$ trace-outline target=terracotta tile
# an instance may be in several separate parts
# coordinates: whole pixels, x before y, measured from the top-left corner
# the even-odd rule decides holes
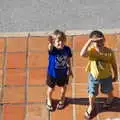
[[[28,38],[22,37],[16,37],[18,38],[14,37],[16,38],[7,38],[7,52],[21,52],[26,51],[26,39]]]
[[[13,69],[9,69],[5,71],[7,72],[4,74],[6,74],[4,82],[6,83],[4,84],[11,85],[24,85],[25,83],[26,78],[26,74],[25,70]]]
[[[115,34],[105,34],[105,39],[106,39],[105,43],[108,47],[113,48],[115,48],[117,44],[117,38]]]
[[[0,106],[0,120],[4,119],[3,118],[3,116],[2,118],[3,114],[2,110],[3,106],[1,104]]]
[[[73,39],[73,50],[78,51],[82,50],[81,49],[87,41],[88,39],[88,35],[82,35],[78,36],[74,36]]]
[[[0,86],[2,86],[3,76],[3,70],[0,70]]]
[[[3,102],[6,103],[23,103],[25,100],[25,88],[23,87],[5,87],[4,89],[4,93]]]
[[[29,87],[28,90],[28,98],[29,100],[27,101],[32,102],[44,102],[45,101],[46,93],[47,91],[45,90],[47,90],[45,86],[37,86],[39,87],[35,86],[37,87]]]
[[[47,52],[44,52],[40,53],[30,53],[29,58],[29,67],[31,68],[34,67],[32,68],[39,67],[47,67],[48,61],[48,56]]]
[[[67,38],[66,45],[68,45],[72,50],[73,46],[73,38],[71,36],[67,36]]]
[[[0,54],[0,68],[3,68],[4,60],[3,62],[4,58],[4,54]]]
[[[0,38],[0,52],[4,52],[5,42],[5,38]]]
[[[47,75],[47,70],[45,69],[30,69],[29,72],[29,84],[32,85],[30,84],[35,85],[39,85],[46,84],[46,75],[47,77],[46,73]]]
[[[60,92],[61,88],[57,86],[56,86],[52,96],[53,99],[60,99]],[[70,85],[67,86],[66,97],[71,98],[72,96],[72,86]]]
[[[79,67],[77,66],[82,67],[86,67],[87,63],[88,63],[88,59],[86,58],[84,58],[80,56],[80,52],[74,52],[73,55],[73,62],[74,66]]]
[[[76,116],[77,120],[84,120],[84,114],[88,106],[86,105],[76,105]],[[97,117],[95,116],[91,119],[93,120],[97,120]]]
[[[117,42],[115,47],[116,47],[119,52],[120,50],[120,34],[116,34],[116,42]]]
[[[72,108],[73,110],[72,105],[69,105],[67,106],[62,110],[56,110],[56,111],[51,113],[51,119],[54,120],[62,120],[60,119],[65,120],[73,120],[73,113],[71,112],[73,112]]]
[[[75,94],[76,98],[88,98],[87,85],[88,84],[76,84],[75,87]]]
[[[48,49],[48,37],[31,37],[29,40],[29,50],[32,51],[47,51]]]
[[[24,120],[25,112],[25,106],[21,105],[4,105],[3,115],[3,119],[6,120]]]
[[[24,53],[13,53],[11,54],[7,54],[7,63],[6,67],[9,68],[25,68],[26,60],[26,54]]]
[[[2,95],[3,89],[1,85],[0,87],[0,110],[1,108],[1,104],[3,100],[1,99],[3,99]]]
[[[46,108],[45,104],[32,104],[28,106],[28,120],[48,120],[48,112]]]
[[[87,83],[88,79],[88,74],[85,70],[85,68],[74,68],[75,72],[74,71],[75,82],[78,83]]]
[[[119,66],[120,62],[120,52],[114,52],[116,60],[116,62]]]

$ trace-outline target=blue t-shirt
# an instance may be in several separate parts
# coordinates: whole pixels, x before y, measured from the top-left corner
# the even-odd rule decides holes
[[[53,50],[49,51],[49,59],[48,70],[48,74],[53,77],[56,78],[61,78],[67,76],[67,68],[68,70],[67,65],[67,61],[68,57],[72,57],[71,49],[67,46],[64,46],[63,49],[58,49],[55,47],[53,47]]]

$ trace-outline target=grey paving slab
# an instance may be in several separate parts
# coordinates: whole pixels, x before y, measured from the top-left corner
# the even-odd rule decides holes
[[[107,29],[120,28],[120,0],[0,0],[0,32],[19,32],[36,31],[40,31],[53,30],[57,28],[65,30],[74,30],[103,29]]]

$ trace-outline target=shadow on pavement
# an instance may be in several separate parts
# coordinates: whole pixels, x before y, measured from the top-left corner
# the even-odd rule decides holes
[[[120,112],[120,98],[116,97],[114,100],[114,102],[113,102],[111,107],[106,109],[104,108],[103,107],[104,101],[105,103],[106,98],[97,98],[96,101],[96,107],[92,115],[92,118],[91,119],[95,117],[95,115],[96,117],[98,113],[106,112],[110,112],[108,111],[113,112]],[[65,107],[64,108],[68,106],[69,104],[82,105],[88,105],[88,98],[66,98]],[[54,109],[56,105],[57,107],[58,100],[55,100],[53,101],[54,105]]]

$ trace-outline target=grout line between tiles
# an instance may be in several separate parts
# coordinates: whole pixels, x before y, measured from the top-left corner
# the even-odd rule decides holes
[[[75,83],[75,73],[74,62],[74,58],[72,58],[72,65],[74,77],[72,80],[72,83]],[[73,120],[76,120],[76,107],[74,103],[73,106]],[[72,98],[75,98],[75,91],[76,93],[75,88],[75,84],[72,84]],[[74,51],[74,46],[73,35],[72,37],[72,45]]]
[[[28,112],[28,85],[29,75],[28,66],[29,62],[28,49],[30,48],[28,48],[30,36],[30,34],[28,34],[28,36],[26,40],[26,67],[25,65],[26,69],[25,70],[26,74],[25,87],[25,115],[24,119],[27,120],[28,120],[29,113]]]
[[[5,75],[6,71],[5,67],[6,69],[6,57],[8,56],[6,56],[7,42],[7,38],[5,38],[4,41],[4,52],[3,56],[2,67],[3,68],[2,71],[3,69],[2,73],[3,71],[2,76],[2,88],[0,92],[1,92],[0,100],[2,104],[1,109],[0,120],[3,120],[4,114],[3,116],[4,112],[4,106],[3,102],[4,96],[4,87],[5,81],[4,81],[6,76]]]

